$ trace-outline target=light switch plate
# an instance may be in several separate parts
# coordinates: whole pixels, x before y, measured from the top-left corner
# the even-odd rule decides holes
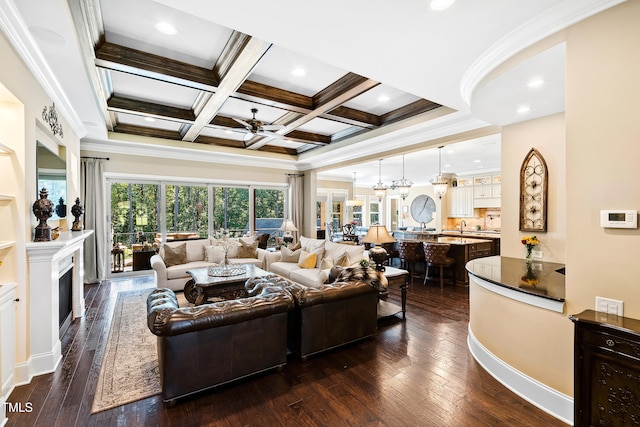
[[[596,296],[596,304],[595,310],[602,312],[619,316],[623,316],[623,301],[601,297]]]

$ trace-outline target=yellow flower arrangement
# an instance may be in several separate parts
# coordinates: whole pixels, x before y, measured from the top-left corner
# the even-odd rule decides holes
[[[528,261],[531,257],[531,253],[534,247],[541,243],[539,241],[536,236],[524,236],[521,241],[521,243],[525,246],[526,250],[526,258]]]

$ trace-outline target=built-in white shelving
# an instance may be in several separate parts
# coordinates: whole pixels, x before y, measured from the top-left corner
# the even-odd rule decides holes
[[[8,248],[14,246],[15,242],[13,241],[0,241],[0,250],[3,249]]]
[[[12,149],[0,142],[0,155],[9,155],[14,153],[14,150]]]

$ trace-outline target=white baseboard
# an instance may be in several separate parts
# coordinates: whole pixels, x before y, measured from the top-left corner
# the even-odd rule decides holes
[[[469,324],[468,331],[468,347],[475,360],[492,376],[510,390],[530,403],[569,425],[573,425],[574,412],[574,403],[572,398],[545,385],[510,366],[493,354],[476,339]]]
[[[31,383],[32,377],[54,372],[57,368],[62,359],[60,345],[60,341],[58,341],[57,345],[52,352],[38,355],[32,356],[24,363],[19,363],[15,365],[15,386]]]

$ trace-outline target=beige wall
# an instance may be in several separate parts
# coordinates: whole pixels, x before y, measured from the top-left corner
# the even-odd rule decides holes
[[[640,124],[636,100],[640,95],[640,56],[637,52],[640,38],[640,1],[628,2],[571,27],[567,32],[566,87],[566,113],[503,128],[502,151],[502,256],[523,257],[525,252],[518,240],[524,233],[518,232],[519,170],[524,156],[531,147],[537,148],[545,158],[549,171],[549,227],[547,233],[538,233],[545,260],[563,262],[567,265],[565,312],[561,314],[525,305],[491,293],[473,285],[470,290],[470,325],[477,338],[500,359],[535,379],[569,396],[573,396],[573,324],[567,319],[567,315],[594,308],[596,295],[623,300],[625,317],[640,318],[640,294],[637,289],[637,261],[640,257],[640,230],[605,230],[599,226],[599,210],[604,209],[640,209]]]
[[[0,113],[3,117],[0,124],[4,129],[0,136],[8,138],[2,142],[16,151],[9,157],[4,159],[0,171],[0,179],[10,184],[11,190],[2,193],[10,192],[15,198],[15,215],[11,224],[5,224],[11,231],[17,244],[8,252],[13,252],[4,262],[0,276],[0,282],[10,281],[17,283],[17,297],[21,300],[17,303],[16,360],[18,365],[25,364],[29,357],[29,337],[28,308],[29,304],[27,258],[25,244],[33,239],[33,230],[37,221],[30,208],[36,199],[37,193],[35,152],[37,128],[48,134],[55,143],[66,147],[67,175],[67,197],[74,200],[78,194],[79,139],[63,116],[59,113],[58,118],[64,129],[64,138],[51,135],[48,124],[42,122],[42,111],[45,106],[50,107],[53,102],[16,53],[3,34],[0,31],[0,55],[2,62],[0,69],[0,84],[14,99],[8,105],[0,103]],[[6,127],[2,120],[8,120],[10,130]],[[21,115],[12,118],[13,114]]]

